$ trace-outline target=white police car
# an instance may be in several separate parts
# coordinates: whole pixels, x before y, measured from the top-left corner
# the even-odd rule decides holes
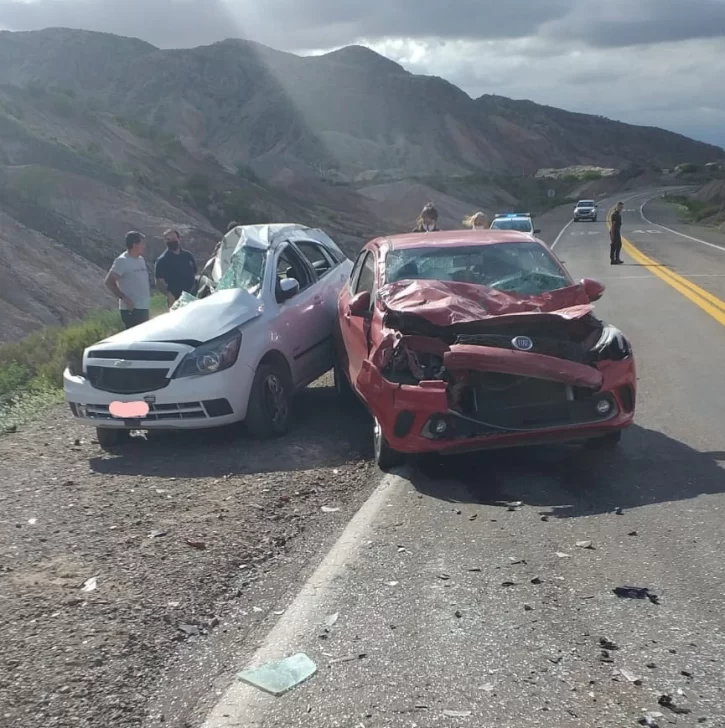
[[[533,223],[530,213],[505,213],[501,214],[496,214],[489,229],[510,230],[518,231],[534,235],[540,233],[540,229],[535,229]]]

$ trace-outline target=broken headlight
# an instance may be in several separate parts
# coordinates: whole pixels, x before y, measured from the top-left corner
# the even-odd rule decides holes
[[[236,362],[240,349],[242,337],[241,331],[234,328],[231,332],[198,346],[184,357],[175,374],[177,378],[215,373],[230,368]]]
[[[590,355],[593,361],[621,361],[631,356],[632,350],[630,343],[621,331],[615,327],[610,325],[605,325],[598,341],[590,351]]]

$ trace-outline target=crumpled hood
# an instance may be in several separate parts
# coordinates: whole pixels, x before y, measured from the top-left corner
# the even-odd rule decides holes
[[[208,297],[192,302],[181,308],[158,316],[144,323],[105,339],[103,343],[128,344],[139,342],[189,341],[205,342],[224,334],[236,326],[244,324],[260,315],[262,304],[261,300],[241,289],[229,289],[216,292]]]
[[[475,284],[430,280],[407,280],[384,285],[379,291],[380,300],[388,313],[403,317],[416,316],[438,327],[446,327],[511,316],[520,317],[550,315],[571,320],[581,318],[592,311],[593,307],[582,285],[578,284],[559,289],[537,296],[518,296]]]

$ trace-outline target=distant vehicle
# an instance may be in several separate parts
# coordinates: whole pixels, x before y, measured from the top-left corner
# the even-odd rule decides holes
[[[574,208],[573,217],[574,222],[577,222],[581,220],[589,220],[593,222],[597,222],[597,213],[598,209],[595,200],[579,200]]]
[[[602,296],[605,286],[588,278],[576,283],[546,244],[528,234],[512,231],[478,230],[401,235],[369,241],[356,260],[349,280],[339,297],[339,358],[335,368],[335,384],[339,397],[358,396],[373,415],[373,444],[377,464],[383,471],[401,463],[407,454],[432,452],[444,454],[525,445],[584,442],[598,446],[613,447],[634,419],[636,388],[635,363],[630,343],[618,329],[595,318],[592,303]]]
[[[213,262],[215,289],[199,300],[187,294],[170,311],[85,349],[80,371],[64,371],[64,392],[73,414],[80,422],[97,427],[98,442],[103,448],[120,444],[135,430],[207,428],[244,420],[250,433],[263,439],[284,433],[290,425],[290,397],[333,367],[335,358],[334,335],[338,294],[348,279],[353,264],[325,232],[294,224],[240,226],[226,233]]]
[[[504,213],[502,214],[496,214],[490,226],[490,229],[499,230],[510,230],[528,233],[532,235],[540,234],[540,230],[534,228],[533,222],[530,213]]]

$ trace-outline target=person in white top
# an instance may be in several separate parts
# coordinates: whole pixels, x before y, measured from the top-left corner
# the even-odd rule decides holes
[[[485,213],[479,211],[468,217],[463,220],[463,224],[465,227],[469,227],[473,229],[487,229],[491,226]]]
[[[126,251],[117,257],[106,277],[105,284],[118,300],[118,304],[122,320],[126,329],[133,327],[149,320],[149,314],[151,293],[148,270],[143,255],[145,251],[145,237],[141,232],[131,231],[125,236]]]

